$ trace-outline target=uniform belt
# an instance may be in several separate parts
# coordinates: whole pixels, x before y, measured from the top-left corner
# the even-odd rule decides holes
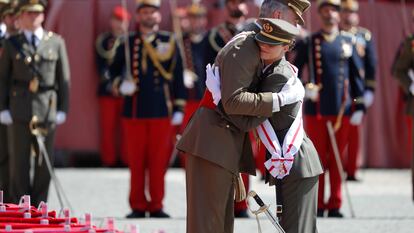
[[[214,104],[212,95],[210,91],[206,90],[205,89],[204,95],[200,102],[200,107],[205,107],[211,109],[213,109],[213,111],[216,107],[216,105]]]
[[[14,79],[13,84],[14,86],[18,87],[29,88],[30,82],[27,81],[15,80]],[[51,86],[43,85],[40,84],[38,88],[37,92],[43,92],[51,90],[55,90],[56,89],[55,86]]]

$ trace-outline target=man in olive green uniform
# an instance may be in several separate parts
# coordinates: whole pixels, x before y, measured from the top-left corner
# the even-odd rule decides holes
[[[393,75],[399,83],[402,90],[404,91],[406,103],[406,111],[408,115],[414,116],[414,35],[411,35],[405,39],[402,44],[394,62],[392,70]],[[414,202],[414,157],[413,155],[412,164],[412,178],[413,198]]]
[[[9,125],[8,134],[10,149],[10,194],[12,202],[18,202],[21,195],[30,194],[34,205],[38,204],[42,201],[47,201],[47,197],[50,180],[50,175],[46,165],[44,155],[37,155],[35,163],[33,183],[30,182],[30,166],[31,148],[37,149],[37,145],[33,144],[34,138],[29,126],[36,122],[38,127],[44,129],[45,145],[50,159],[53,165],[53,149],[55,130],[56,126],[65,122],[68,108],[69,92],[69,68],[65,45],[63,39],[59,36],[42,28],[44,17],[45,1],[29,0],[22,0],[18,6],[19,24],[23,31],[9,38],[4,44],[4,48],[0,63],[0,120],[2,124]]]
[[[286,92],[274,93],[270,92],[262,93],[255,93],[248,87],[255,87],[259,81],[259,77],[262,71],[259,50],[254,38],[254,33],[244,33],[236,37],[221,50],[215,62],[220,69],[221,83],[221,90],[207,91],[201,103],[201,107],[194,114],[177,145],[178,149],[188,154],[187,169],[187,233],[222,232],[233,232],[234,218],[233,206],[234,182],[239,172],[255,174],[255,168],[249,138],[246,133],[237,131],[230,123],[215,111],[216,106],[213,102],[217,104],[220,98],[226,114],[231,114],[270,117],[272,113],[279,111],[281,106],[296,102],[303,98],[303,85],[290,87],[294,94]],[[296,16],[291,23],[296,23],[302,11],[297,11],[290,7],[281,10],[279,5],[273,5],[271,0],[265,0],[262,5],[271,6],[273,10],[267,10],[271,18],[277,11],[280,18],[287,18],[292,15]],[[310,6],[308,1],[288,1],[298,9],[308,9],[304,5]]]
[[[7,127],[4,125],[0,124],[0,190],[4,191],[4,195],[5,201],[7,201],[8,181],[8,162],[7,131]],[[6,39],[6,32],[7,28],[5,23],[3,21],[2,13],[5,9],[9,3],[9,0],[0,0],[0,18],[1,16],[0,25],[0,57],[1,55],[3,41]]]

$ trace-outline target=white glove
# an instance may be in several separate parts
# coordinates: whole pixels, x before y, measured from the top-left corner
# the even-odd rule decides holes
[[[367,89],[364,93],[363,100],[364,98],[364,104],[366,108],[370,107],[373,103],[374,99],[374,93],[372,91],[368,90]]]
[[[221,99],[220,79],[219,68],[216,66],[208,64],[206,67],[206,86],[207,88],[212,94],[214,104],[217,105]]]
[[[314,102],[316,102],[318,100],[319,96],[319,88],[315,88],[313,85],[312,87],[307,85],[305,89],[305,98],[309,99]]]
[[[194,84],[197,79],[197,75],[193,72],[191,70],[185,69],[184,71],[183,78],[184,86],[189,89],[193,88],[194,86]]]
[[[131,80],[123,80],[121,84],[119,90],[122,95],[126,96],[130,96],[134,94],[137,88],[135,82]]]
[[[356,111],[352,114],[352,115],[350,119],[350,124],[353,125],[359,125],[361,124],[363,119],[364,113],[362,110],[358,110]]]
[[[13,122],[10,111],[8,110],[4,110],[0,112],[0,123],[6,125],[11,125]]]
[[[66,120],[66,113],[62,111],[58,111],[56,114],[56,124],[59,125],[63,124]]]
[[[171,125],[176,126],[181,125],[183,121],[184,117],[184,113],[179,111],[175,112],[174,111],[171,121]]]
[[[280,107],[298,102],[303,100],[305,94],[305,90],[300,80],[297,77],[293,79],[289,79],[282,89],[281,92],[277,93],[272,93],[273,99],[273,112],[276,112],[280,111]],[[279,101],[275,101],[275,96],[276,94]],[[280,101],[280,106],[279,104]]]

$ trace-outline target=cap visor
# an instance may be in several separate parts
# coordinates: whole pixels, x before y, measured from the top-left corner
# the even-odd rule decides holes
[[[34,4],[36,5],[31,5],[22,7],[21,11],[32,12],[44,12],[44,8],[43,6],[39,4]]]
[[[278,45],[283,44],[283,42],[274,40],[262,35],[263,34],[258,33],[257,35],[256,33],[255,39],[256,41],[267,44],[272,45]]]

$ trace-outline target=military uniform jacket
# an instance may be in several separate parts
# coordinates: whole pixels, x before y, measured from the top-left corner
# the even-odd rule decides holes
[[[174,36],[167,32],[156,32],[144,40],[138,32],[129,37],[131,65],[131,73],[133,78],[137,85],[137,92],[132,96],[126,96],[124,100],[123,116],[129,118],[158,118],[167,117],[176,111],[183,111],[187,95],[183,80],[183,67],[182,60]],[[116,83],[120,83],[119,79],[123,79],[125,71],[125,47],[122,45],[118,47],[113,63],[110,68],[111,79]]]
[[[198,41],[192,38],[188,34],[183,37],[184,46],[184,50],[186,58],[186,63],[187,63],[185,67],[198,76],[194,83],[194,87],[188,90],[188,99],[195,100],[200,100],[203,96],[206,87],[205,84],[205,77],[206,73],[205,68],[205,49],[207,41],[206,42],[205,37]]]
[[[272,93],[270,92],[257,94],[252,92],[252,87],[256,86],[262,69],[259,53],[259,49],[254,38],[254,32],[244,33],[238,35],[220,51],[216,60],[215,64],[219,66],[221,79],[222,106],[227,115],[243,115],[269,117],[272,115]],[[222,167],[235,174],[239,172],[246,172],[251,174],[255,174],[255,169],[249,137],[246,133],[234,128],[227,120],[213,109],[201,107],[194,114],[183,133],[183,135],[177,145],[178,149],[193,155],[198,156]]]
[[[364,68],[364,72],[365,88],[366,90],[375,91],[376,81],[376,66],[377,60],[374,41],[373,40],[371,32],[369,30],[362,27],[358,27],[351,29],[351,33],[355,36],[355,40],[356,51],[359,58],[360,58]]]
[[[322,174],[323,170],[316,150],[311,140],[310,140],[305,133],[304,139],[299,151],[294,157],[294,163],[289,176],[296,178],[304,178],[313,177]],[[261,76],[259,84],[256,87],[258,92],[280,92],[289,79],[297,76],[292,72],[291,64],[283,58],[268,67],[267,66],[265,73]],[[269,119],[270,122],[280,142],[283,142],[284,138],[296,117],[302,103],[298,102],[298,103],[288,105],[281,107],[280,111],[273,114]],[[228,115],[231,122],[239,129],[243,131],[247,131],[261,124],[264,120],[263,118],[240,116],[232,115]],[[272,184],[274,184],[275,179],[267,173],[267,180]],[[268,152],[266,160],[270,158],[270,154]]]
[[[122,37],[117,37],[113,35],[113,34],[109,32],[105,32],[98,36],[96,43],[96,52],[95,50],[96,64],[97,68],[99,77],[98,94],[100,96],[112,96],[112,89],[109,70],[109,67],[113,62],[117,48],[123,43]]]
[[[414,36],[412,35],[403,41],[401,45],[398,53],[394,62],[393,69],[393,75],[398,81],[401,87],[405,94],[407,103],[407,113],[414,114],[414,98],[409,89],[413,81],[409,75],[409,70],[414,68]]]
[[[59,35],[45,31],[43,37],[35,50],[30,44],[23,33],[12,36],[4,43],[3,53],[0,60],[0,111],[6,109],[10,110],[14,122],[21,122],[25,123],[30,122],[33,116],[37,116],[40,122],[54,122],[56,118],[56,110],[60,111],[67,112],[69,99],[69,77],[70,77],[68,60],[64,41]],[[35,93],[30,90],[30,84],[33,79],[38,79],[38,89]],[[30,66],[30,62],[34,66],[37,72]]]
[[[299,70],[299,77],[301,77],[302,69],[306,63],[310,69],[310,82],[314,83],[322,87],[319,93],[319,99],[316,103],[308,99],[305,103],[304,110],[305,114],[312,115],[338,115],[343,104],[345,104],[345,116],[351,113],[351,106],[354,105],[354,110],[365,110],[363,102],[364,85],[363,76],[364,70],[362,60],[357,56],[355,44],[355,39],[351,34],[341,32],[329,41],[325,39],[322,32],[317,32],[303,41],[299,42],[297,46],[297,55],[294,63]]]

